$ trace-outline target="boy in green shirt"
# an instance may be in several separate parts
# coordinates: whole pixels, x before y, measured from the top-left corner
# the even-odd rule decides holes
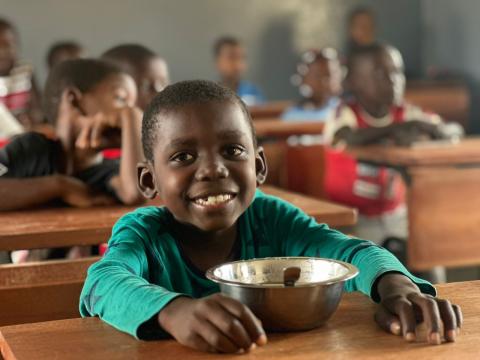
[[[186,81],[169,86],[157,95],[143,116],[142,141],[147,162],[138,165],[138,184],[146,198],[160,197],[166,206],[141,208],[122,217],[114,227],[107,254],[90,268],[80,301],[81,316],[98,316],[111,325],[141,339],[161,338],[169,334],[182,344],[205,351],[222,352],[237,352],[266,344],[267,338],[260,322],[248,308],[235,300],[218,293],[218,286],[204,277],[207,268],[229,261],[271,256],[315,256],[343,260],[360,268],[360,275],[346,283],[346,291],[361,291],[381,304],[375,317],[381,327],[396,335],[402,334],[407,341],[415,341],[416,319],[424,319],[429,333],[429,343],[441,344],[440,323],[444,323],[446,341],[454,341],[461,322],[461,310],[447,301],[434,298],[435,290],[429,283],[414,277],[388,252],[370,242],[351,238],[316,222],[297,208],[279,199],[261,193],[256,187],[265,181],[267,170],[263,149],[257,146],[251,118],[245,106],[231,90],[209,81]]]

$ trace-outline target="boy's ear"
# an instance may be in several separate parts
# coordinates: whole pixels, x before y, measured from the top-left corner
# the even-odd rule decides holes
[[[138,187],[140,191],[145,198],[152,199],[157,195],[154,173],[150,163],[146,162],[141,162],[137,164],[137,181]]]
[[[256,151],[256,157],[255,162],[256,166],[256,170],[257,186],[258,186],[262,185],[265,181],[267,176],[268,170],[266,159],[263,147],[259,146]]]
[[[63,92],[61,98],[61,102],[59,108],[59,116],[66,115],[70,114],[75,111],[82,113],[82,108],[80,104],[82,99],[82,93],[77,88],[73,87],[67,87]]]

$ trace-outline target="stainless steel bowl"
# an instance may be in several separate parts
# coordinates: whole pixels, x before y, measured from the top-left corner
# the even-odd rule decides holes
[[[320,258],[298,257],[275,257],[232,262],[223,264],[209,269],[206,274],[207,278],[219,284],[221,292],[238,300],[249,307],[263,323],[266,329],[276,331],[290,331],[311,329],[319,326],[326,322],[335,311],[341,298],[345,281],[354,278],[358,273],[358,269],[353,265],[340,261]],[[298,279],[287,279],[292,269],[301,270]]]

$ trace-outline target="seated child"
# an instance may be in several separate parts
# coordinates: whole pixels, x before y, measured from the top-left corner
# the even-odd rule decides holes
[[[240,98],[249,106],[261,104],[265,101],[264,97],[260,89],[253,84],[243,80],[243,78],[247,70],[246,50],[241,42],[236,38],[228,36],[217,40],[214,46],[214,55],[216,68],[220,78],[220,83],[235,91]]]
[[[102,59],[114,62],[133,77],[137,86],[138,95],[137,100],[137,105],[140,109],[144,110],[158,92],[164,89],[170,82],[168,67],[166,61],[154,52],[144,46],[136,44],[122,44],[114,47],[108,50],[102,55]]]
[[[59,199],[70,205],[82,207],[108,203],[115,199],[124,204],[136,204],[142,199],[136,184],[136,163],[142,159],[140,138],[141,120],[141,111],[134,107],[136,99],[136,88],[132,78],[114,65],[99,60],[84,59],[65,61],[52,70],[47,81],[45,92],[45,112],[49,121],[56,124],[56,138],[52,139],[38,133],[25,133],[14,138],[7,146],[0,150],[0,210],[22,209]],[[111,137],[116,140],[120,137],[121,146],[124,156],[118,161],[103,161],[99,150],[111,144],[109,135],[119,130],[122,135]]]
[[[388,252],[370,242],[351,238],[316,222],[300,210],[280,199],[263,194],[257,187],[264,182],[267,170],[263,149],[257,145],[251,118],[245,105],[234,92],[213,82],[198,80],[181,82],[169,86],[156,96],[145,112],[142,127],[142,140],[146,161],[139,165],[138,178],[139,187],[147,198],[161,197],[165,207],[144,207],[122,217],[114,226],[107,253],[100,261],[90,267],[80,300],[81,316],[97,316],[118,329],[141,339],[161,338],[169,334],[182,344],[204,351],[237,352],[265,344],[267,339],[261,323],[248,308],[235,300],[220,294],[218,285],[206,279],[204,273],[208,268],[229,261],[274,256],[320,256],[349,262],[360,268],[360,275],[346,284],[346,291],[362,291],[380,304],[376,319],[385,330],[404,337],[409,341],[415,340],[415,310],[419,310],[426,321],[430,343],[440,344],[439,322],[443,321],[446,339],[454,342],[462,314],[457,306],[433,297],[435,290],[430,284],[413,276]]]
[[[24,127],[30,128],[43,121],[43,117],[40,106],[39,94],[35,84],[32,67],[28,63],[19,61],[18,56],[18,33],[12,24],[6,20],[0,18],[0,103],[1,107],[0,114],[0,137],[6,137],[17,133],[21,133]],[[12,117],[16,119],[14,126]],[[5,114],[6,112],[11,114],[11,116]]]
[[[443,137],[445,127],[438,115],[425,112],[419,108],[404,101],[405,80],[402,57],[398,50],[390,46],[377,44],[366,47],[362,47],[353,52],[348,61],[347,85],[353,97],[340,106],[335,115],[327,121],[324,132],[325,141],[337,147],[327,152],[325,190],[331,200],[359,208],[360,215],[359,221],[354,231],[357,236],[369,239],[380,244],[388,237],[408,238],[406,210],[404,199],[404,185],[398,173],[390,169],[359,163],[342,150],[341,144],[360,145],[382,142],[391,142],[401,145],[408,145],[412,142],[421,139],[435,139]]]
[[[53,67],[62,62],[66,60],[80,59],[85,57],[85,50],[82,45],[74,41],[61,41],[53,44],[48,51],[47,56],[47,64],[50,72]]]
[[[311,50],[306,52],[302,55],[300,64],[297,67],[297,73],[292,77],[292,81],[299,89],[302,98],[298,104],[287,109],[281,116],[282,119],[288,121],[325,121],[340,103],[339,97],[342,91],[342,71],[336,50],[332,48],[325,48],[321,50]]]

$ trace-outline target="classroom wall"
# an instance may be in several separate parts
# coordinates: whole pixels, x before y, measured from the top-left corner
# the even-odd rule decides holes
[[[298,55],[303,49],[329,45],[342,48],[345,36],[345,18],[351,8],[360,4],[368,4],[377,11],[379,20],[379,37],[397,45],[404,54],[409,72],[417,73],[420,68],[419,48],[420,8],[418,0],[261,0],[84,0],[80,1],[52,0],[0,0],[0,15],[6,16],[16,23],[20,32],[24,57],[33,61],[41,84],[45,78],[46,73],[44,56],[49,45],[54,41],[65,39],[77,39],[87,47],[91,55],[97,55],[112,45],[123,42],[141,42],[162,54],[170,64],[173,80],[197,78],[216,79],[212,64],[211,43],[222,34],[234,34],[243,38],[248,48],[251,66],[248,77],[261,85],[269,99],[284,99],[297,97],[296,89],[290,85],[289,79],[294,70]]]
[[[422,68],[426,71],[430,68],[434,67],[440,70],[455,73],[464,76],[470,86],[472,97],[472,107],[469,132],[480,134],[480,23],[478,17],[480,13],[480,0],[423,0],[421,9],[423,18],[422,41],[423,45],[422,60]]]

